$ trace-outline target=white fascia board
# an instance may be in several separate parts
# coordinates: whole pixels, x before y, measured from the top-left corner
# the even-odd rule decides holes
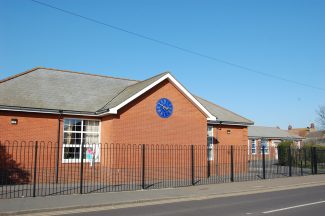
[[[210,121],[209,123],[208,121],[208,125],[227,125],[240,126],[244,126],[248,127],[252,125],[251,124],[243,123],[237,122],[239,123],[233,122],[234,123],[230,122],[225,122],[219,123],[221,122],[215,122],[215,123]]]
[[[17,109],[11,108],[13,109],[9,108],[0,108],[1,111],[8,111],[21,112],[36,113],[52,114],[60,114],[57,112],[48,111],[28,110]]]
[[[160,83],[164,80],[166,79],[168,74],[165,75],[159,79],[143,89],[126,100],[115,107],[110,109],[108,113],[113,114],[117,114],[117,112],[120,108],[124,107],[124,106],[140,96],[151,89],[155,86]]]
[[[102,115],[113,114],[117,114],[117,111],[124,106],[140,96],[154,87],[163,81],[167,79],[168,79],[182,92],[200,109],[207,115],[207,120],[216,120],[216,117],[214,116],[205,108],[188,92],[172,75],[168,73],[140,91],[129,98],[120,104],[115,107],[111,108],[108,112],[100,114]]]
[[[217,118],[210,113],[195,97],[193,97],[191,93],[186,90],[174,77],[169,74],[167,74],[168,78],[176,85],[178,89],[182,92],[198,107],[208,116],[207,119],[208,120],[216,120]]]
[[[34,110],[30,109],[30,110],[21,109],[9,108],[0,108],[1,111],[8,111],[21,112],[34,113],[51,114],[60,114],[59,112],[51,111]],[[66,115],[77,116],[87,116],[96,117],[99,115],[84,113],[78,113],[70,112],[66,111],[65,113],[64,110],[62,114]]]

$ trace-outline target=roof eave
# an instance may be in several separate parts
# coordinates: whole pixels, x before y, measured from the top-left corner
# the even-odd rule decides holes
[[[228,125],[243,126],[247,126],[254,125],[254,122],[242,122],[228,121],[224,121],[216,119],[217,120],[210,120],[209,119],[208,124],[223,125]]]
[[[0,105],[0,110],[4,111],[23,112],[34,113],[53,114],[62,114],[69,115],[88,116],[93,116],[95,117],[99,115],[95,112],[85,111],[64,110],[58,109],[38,108],[26,107],[12,106]]]
[[[277,137],[273,136],[275,137],[271,136],[252,136],[248,135],[248,138],[251,139],[264,139],[262,138],[267,139],[271,139],[286,140],[303,140],[303,138],[291,137]]]

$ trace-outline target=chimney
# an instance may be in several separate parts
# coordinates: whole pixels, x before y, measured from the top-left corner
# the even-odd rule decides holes
[[[288,128],[288,130],[292,130],[292,125],[289,125]]]
[[[315,124],[313,123],[311,123],[310,126],[311,129],[314,129],[315,128]]]

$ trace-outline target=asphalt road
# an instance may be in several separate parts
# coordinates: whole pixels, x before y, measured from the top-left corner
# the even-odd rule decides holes
[[[174,203],[168,204],[155,205],[120,209],[116,209],[105,211],[71,214],[74,215],[78,215],[97,216],[101,215],[118,216],[169,216],[173,215],[182,216],[208,216],[212,215],[231,216],[253,216],[257,215],[274,216],[304,216],[308,215],[317,216],[325,216],[325,186],[318,186],[306,188],[264,193],[260,194],[246,195],[222,198]]]

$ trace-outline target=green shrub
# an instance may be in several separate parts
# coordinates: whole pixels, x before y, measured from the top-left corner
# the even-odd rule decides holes
[[[325,146],[318,145],[312,144],[305,144],[303,147],[303,151],[304,151],[306,155],[306,159],[307,161],[311,161],[311,148],[314,147],[316,148],[317,159],[317,163],[325,163]]]
[[[293,141],[282,141],[282,142],[278,144],[278,164],[282,166],[286,166],[289,165],[288,161],[288,157],[289,147],[292,147],[293,145]]]

